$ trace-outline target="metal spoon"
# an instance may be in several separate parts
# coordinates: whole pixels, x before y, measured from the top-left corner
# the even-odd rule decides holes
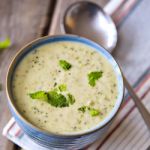
[[[117,41],[117,30],[115,25],[113,21],[109,15],[113,14],[113,12],[126,0],[112,0],[105,6],[104,10],[106,11],[103,11],[103,9],[97,5],[91,2],[81,1],[83,2],[77,2],[71,5],[66,11],[63,22],[65,32],[68,33],[77,34],[88,38],[93,40],[101,45],[110,52],[116,47]]]
[[[112,6],[110,4],[109,7],[105,8],[105,9],[105,13],[101,7],[93,3],[84,1],[82,2],[78,2],[70,6],[67,10],[64,16],[64,29],[67,33],[76,34],[91,39],[96,42],[103,46],[106,49],[111,52],[115,47],[117,42],[117,31],[114,23],[110,16],[108,16],[113,13],[111,12],[115,9],[108,9]],[[134,101],[142,116],[149,130],[150,130],[150,115],[138,96],[136,94],[131,86],[128,82],[124,75],[123,74],[124,83],[130,95]],[[113,5],[113,6],[117,7],[119,5]],[[109,12],[109,15],[107,14],[106,12]]]
[[[69,7],[66,12],[65,14],[64,21],[64,26],[66,33],[70,33],[79,35],[91,39],[96,42],[103,46],[106,49],[111,52],[116,46],[117,40],[117,31],[115,25],[112,20],[110,16],[105,13],[99,6],[93,3],[89,2],[77,2]]]

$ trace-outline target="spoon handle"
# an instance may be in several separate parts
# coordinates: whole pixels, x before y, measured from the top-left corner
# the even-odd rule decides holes
[[[129,83],[124,75],[123,74],[124,83],[129,93],[133,100],[134,100],[135,104],[136,105],[144,120],[150,132],[150,114],[143,104],[140,99],[135,93],[133,89]]]
[[[125,0],[110,0],[103,9],[104,9],[104,10],[107,14],[111,16],[120,6]]]

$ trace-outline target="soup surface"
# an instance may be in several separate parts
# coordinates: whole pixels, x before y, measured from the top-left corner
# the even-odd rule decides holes
[[[117,81],[115,73],[110,63],[100,54],[92,48],[84,44],[75,42],[66,42],[59,42],[42,45],[31,52],[20,62],[15,71],[12,84],[13,88],[13,94],[16,105],[18,109],[26,119],[36,126],[54,133],[71,133],[83,131],[90,129],[98,124],[102,121],[109,115],[113,108],[115,104],[118,94]]]

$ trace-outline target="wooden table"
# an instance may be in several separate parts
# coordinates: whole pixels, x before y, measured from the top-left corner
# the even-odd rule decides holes
[[[21,47],[30,41],[36,38],[47,34],[47,30],[49,26],[51,20],[52,12],[52,6],[55,3],[50,0],[2,0],[0,3],[0,14],[1,18],[0,25],[0,37],[10,37],[12,41],[12,46],[8,49],[4,50],[0,55],[0,83],[2,83],[3,89],[0,93],[0,149],[3,150],[12,150],[14,146],[13,144],[1,135],[2,131],[3,128],[10,118],[10,114],[7,105],[6,97],[5,92],[5,84],[6,72],[12,58]]]
[[[7,69],[10,62],[12,58],[21,47],[30,41],[38,37],[43,36],[49,34],[58,34],[63,33],[60,28],[61,22],[61,18],[64,12],[68,5],[78,0],[30,0],[1,0],[0,5],[0,19],[1,17],[0,26],[0,38],[10,37],[12,41],[12,46],[5,50],[0,53],[0,82],[2,85],[2,91],[0,91],[0,150],[11,150],[15,148],[13,144],[1,135],[3,128],[10,118],[11,116],[8,109],[5,91],[5,81]],[[150,5],[150,1],[146,0],[141,2],[140,6],[137,6],[127,19],[124,20],[118,28],[119,32],[119,41],[116,49],[113,54],[120,64],[124,72],[131,83],[134,84],[148,67],[150,66],[150,53],[149,51],[150,45],[149,41],[150,37],[149,30],[150,22],[145,22],[145,20],[150,20],[150,10],[148,6]],[[94,0],[98,5],[104,6],[108,0]],[[142,13],[140,12],[142,8]],[[113,16],[114,20],[116,18]]]

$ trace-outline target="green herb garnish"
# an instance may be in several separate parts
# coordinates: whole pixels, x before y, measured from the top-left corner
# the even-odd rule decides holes
[[[67,95],[69,104],[71,104],[71,105],[75,103],[75,99],[73,95],[69,93]]]
[[[100,111],[99,113],[99,110],[92,108],[90,108],[89,112],[91,116],[95,116],[99,115]]]
[[[36,99],[46,101],[48,101],[48,93],[43,91],[38,91],[34,93],[30,93],[29,95],[32,99]]]
[[[11,45],[11,41],[10,38],[6,38],[4,41],[0,41],[0,49],[4,49],[9,47]]]
[[[60,91],[61,92],[66,91],[67,90],[67,86],[64,84],[62,84],[58,86],[58,88]]]
[[[88,80],[90,85],[94,87],[96,85],[96,81],[101,77],[102,77],[103,72],[101,71],[94,71],[96,72],[92,72],[88,74]]]
[[[75,100],[74,96],[69,93],[68,92],[67,96],[65,96],[59,92],[66,90],[66,85],[64,89],[64,85],[59,87],[61,87],[61,91],[60,88],[56,88],[51,91],[47,92],[43,91],[39,91],[34,93],[30,93],[29,96],[33,99],[42,100],[47,102],[53,106],[56,107],[69,107],[67,106],[71,105],[75,103]]]
[[[77,109],[83,113],[87,111],[89,111],[89,112],[92,117],[97,116],[100,114],[99,110],[95,109],[96,108],[91,108],[88,106],[83,106]]]
[[[69,70],[72,66],[70,63],[65,60],[59,60],[59,65],[65,70]]]
[[[56,92],[57,91],[50,91],[48,94],[48,104],[49,102],[52,106],[59,107],[65,107],[69,106],[69,104],[65,96],[61,94]]]

